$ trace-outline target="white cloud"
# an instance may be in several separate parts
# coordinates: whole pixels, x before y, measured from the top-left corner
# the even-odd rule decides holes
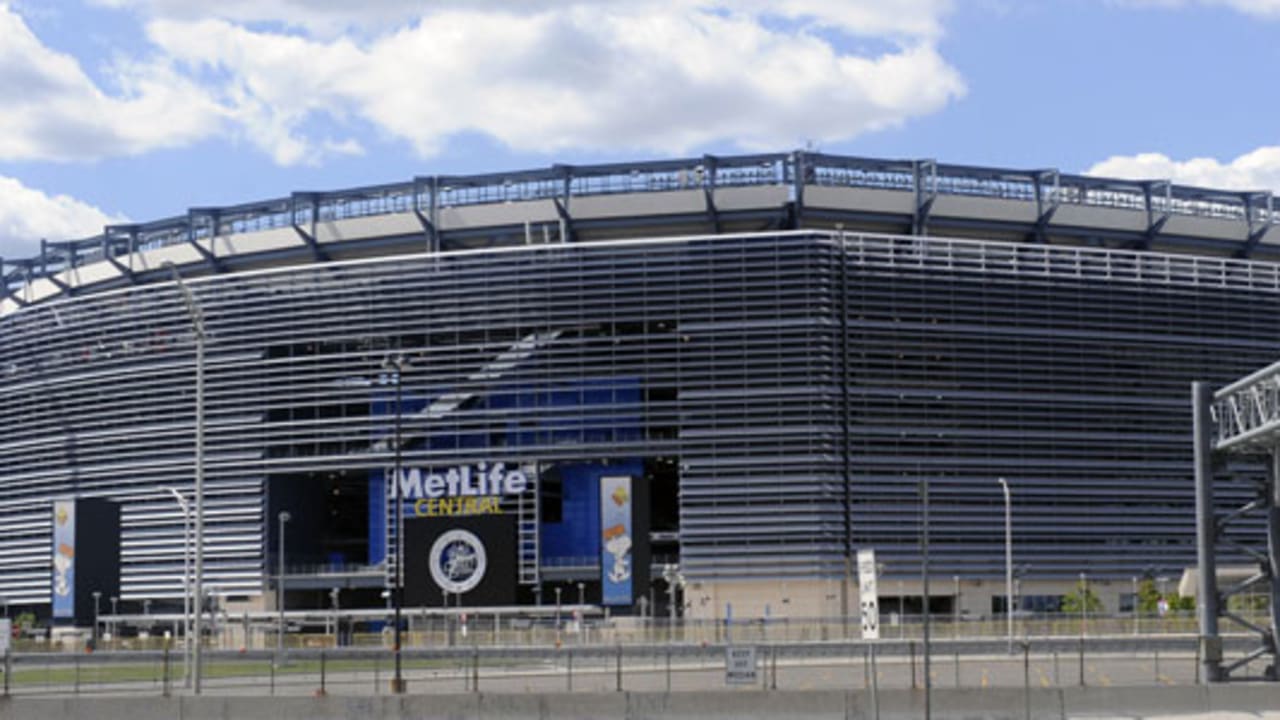
[[[1227,7],[1242,13],[1266,19],[1280,19],[1280,0],[1125,0],[1126,4],[1140,6],[1181,7],[1195,4],[1213,7]]]
[[[210,134],[218,127],[220,110],[197,87],[164,64],[122,60],[107,72],[120,88],[116,94],[108,94],[93,83],[73,57],[52,50],[41,43],[18,14],[0,2],[0,95],[5,101],[0,117],[0,160],[84,160],[110,155],[130,155],[158,148],[183,145]]]
[[[99,234],[105,225],[126,222],[124,217],[109,215],[98,208],[66,195],[50,195],[37,189],[27,187],[17,179],[0,176],[0,256],[8,259],[27,258],[39,253],[39,239],[59,240],[83,238]]]
[[[275,22],[328,37],[354,29],[373,31],[395,28],[421,19],[429,8],[432,13],[462,10],[485,13],[499,11],[518,15],[539,14],[574,4],[563,0],[434,0],[429,5],[419,0],[364,0],[358,3],[347,0],[222,0],[214,4],[198,0],[90,0],[102,6],[135,9],[150,17],[186,21],[221,19],[237,23]],[[942,33],[942,18],[951,8],[953,0],[898,0],[890,4],[879,0],[732,0],[592,0],[591,5],[599,9],[635,9],[648,4],[648,12],[723,12],[728,10],[807,21],[861,35],[936,37]]]
[[[242,26],[223,20],[157,20],[148,24],[148,37],[182,68],[213,83],[217,97],[249,139],[283,165],[311,161],[325,149],[305,131],[311,119],[360,120],[430,156],[459,132],[481,132],[519,151],[550,152],[570,148],[680,152],[721,140],[749,148],[794,146],[803,140],[840,141],[938,110],[965,92],[963,80],[926,39],[937,28],[919,17],[903,23],[865,3],[854,3],[862,12],[823,13],[823,4],[795,0],[769,12],[707,11],[676,4],[577,4],[536,11],[442,10],[362,44],[347,38],[324,39]],[[878,55],[851,55],[804,27],[768,21],[781,16],[847,31],[859,23],[879,33],[916,33],[921,37],[898,37]],[[929,0],[915,0],[920,7],[943,7]]]
[[[754,149],[845,140],[937,111],[966,92],[962,77],[935,49],[951,0],[906,0],[888,9],[878,0],[820,1],[605,0],[598,2],[443,0],[425,7],[415,0],[230,0],[212,5],[185,0],[94,0],[100,4],[133,10],[146,20],[146,56],[119,56],[103,71],[111,92],[96,84],[73,57],[44,46],[17,12],[0,0],[0,96],[12,100],[0,116],[0,160],[79,160],[183,146],[211,137],[241,137],[283,165],[314,164],[331,155],[363,153],[372,134],[404,144],[429,157],[462,132],[485,134],[515,150],[550,153],[570,148],[681,153],[716,142]]]
[[[1212,158],[1195,158],[1179,161],[1158,153],[1146,153],[1129,156],[1114,156],[1089,168],[1086,174],[1131,179],[1170,179],[1177,183],[1220,189],[1280,192],[1280,146],[1262,147],[1224,163]]]

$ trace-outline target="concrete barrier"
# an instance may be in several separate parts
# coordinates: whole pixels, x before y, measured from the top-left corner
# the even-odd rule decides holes
[[[874,720],[877,711],[867,691],[757,691],[727,690],[679,693],[635,693],[459,694],[358,697],[131,697],[0,698],[0,720],[563,720],[694,720],[792,718],[807,720]],[[1062,720],[1075,717],[1117,716],[1135,718],[1236,712],[1280,718],[1280,684],[1258,685],[1114,688],[1104,687],[1033,689],[1028,697],[1020,689],[938,689],[932,694],[931,707],[935,720],[1022,720],[1029,705],[1034,720]],[[879,720],[894,720],[923,717],[924,691],[884,690],[878,695]]]

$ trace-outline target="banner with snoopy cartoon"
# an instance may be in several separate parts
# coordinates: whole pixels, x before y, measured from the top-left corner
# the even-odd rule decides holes
[[[605,476],[600,478],[601,538],[601,563],[602,605],[631,606],[633,598],[632,478],[628,476]]]
[[[75,543],[76,509],[74,499],[60,499],[53,502],[54,525],[53,530],[53,547],[52,614],[54,618],[73,618],[75,614]]]

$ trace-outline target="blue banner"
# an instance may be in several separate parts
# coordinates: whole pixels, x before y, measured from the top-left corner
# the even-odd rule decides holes
[[[53,569],[52,586],[52,615],[56,618],[74,618],[75,611],[75,500],[55,500],[53,506],[52,565]]]
[[[631,605],[633,598],[633,557],[631,476],[606,476],[600,478],[601,546],[602,605]]]

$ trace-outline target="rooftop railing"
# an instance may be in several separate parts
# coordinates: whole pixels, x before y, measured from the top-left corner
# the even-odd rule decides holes
[[[583,166],[559,165],[544,169],[466,176],[416,177],[412,181],[326,192],[298,192],[286,197],[228,207],[190,209],[186,215],[137,224],[108,227],[95,237],[42,243],[41,254],[27,259],[0,261],[0,298],[37,278],[123,254],[208,239],[336,220],[414,212],[430,215],[440,208],[555,199],[567,208],[573,198],[613,194],[784,185],[794,188],[807,185],[914,192],[929,196],[949,195],[1037,202],[1044,208],[1059,204],[1146,211],[1154,216],[1173,215],[1246,221],[1250,228],[1280,223],[1280,215],[1269,192],[1219,191],[1172,184],[1166,181],[1136,181],[1061,174],[1055,170],[1017,170],[938,164],[932,161],[898,161],[797,152],[738,156],[709,156],[672,160]]]

